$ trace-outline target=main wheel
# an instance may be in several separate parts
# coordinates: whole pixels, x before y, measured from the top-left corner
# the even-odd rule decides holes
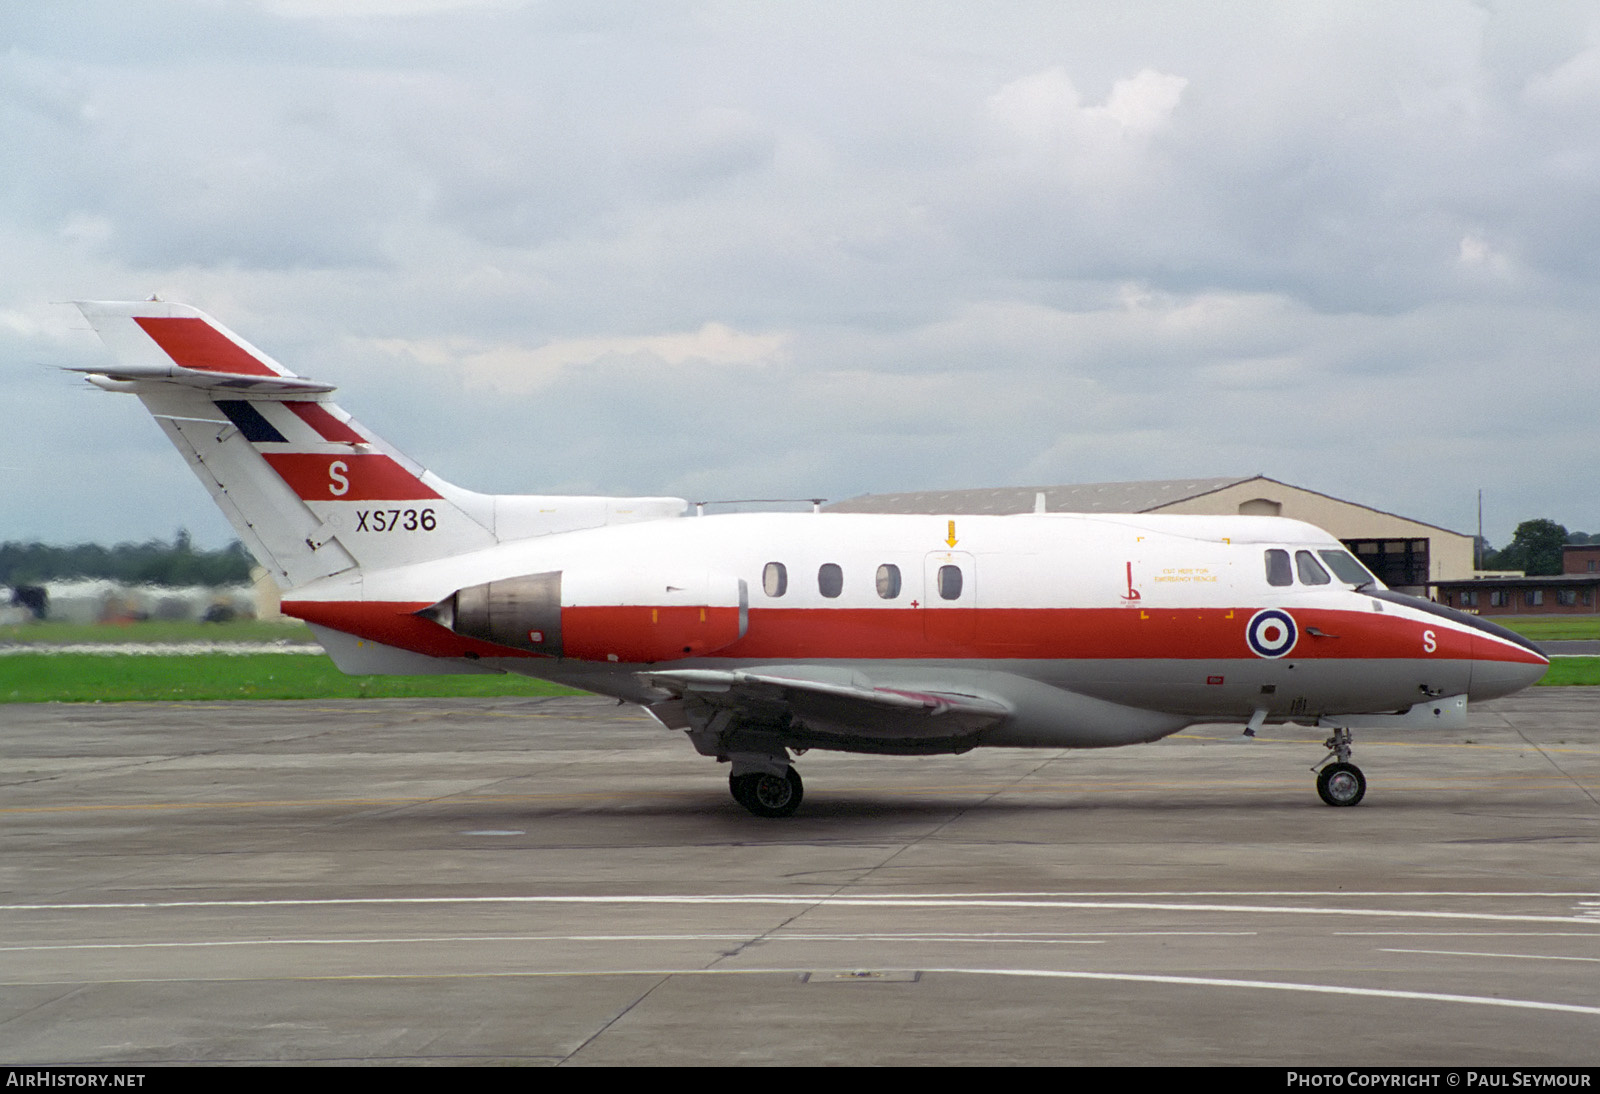
[[[1359,768],[1350,763],[1334,763],[1323,768],[1318,775],[1317,788],[1319,795],[1326,805],[1339,807],[1356,805],[1363,799],[1366,788],[1364,776]]]
[[[757,816],[776,818],[785,817],[794,813],[800,804],[803,796],[803,784],[797,771],[791,765],[784,776],[761,773],[730,776],[730,790],[736,801]]]

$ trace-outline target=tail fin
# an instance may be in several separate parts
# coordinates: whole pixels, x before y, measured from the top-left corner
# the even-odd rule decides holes
[[[393,449],[328,399],[334,387],[299,377],[194,307],[155,301],[132,303],[92,302],[77,305],[119,359],[115,368],[81,368],[98,387],[137,394],[226,515],[244,544],[286,590],[346,571],[398,566],[486,548],[500,541],[617,522],[677,515],[686,505],[680,498],[621,499],[483,495],[455,487]]]

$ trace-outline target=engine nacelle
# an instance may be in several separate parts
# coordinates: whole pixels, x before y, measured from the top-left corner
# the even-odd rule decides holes
[[[748,595],[745,581],[721,575],[581,570],[549,572],[508,578],[462,589],[420,614],[462,635],[551,657],[626,663],[653,663],[702,656],[731,645],[744,635],[748,626]]]

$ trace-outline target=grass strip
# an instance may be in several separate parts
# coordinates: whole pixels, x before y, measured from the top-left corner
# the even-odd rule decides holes
[[[239,620],[222,623],[150,620],[123,624],[44,621],[0,626],[0,644],[19,645],[115,644],[245,642],[287,642],[315,644],[315,639],[308,626],[297,621],[279,622]]]
[[[1600,640],[1600,615],[1569,616],[1552,614],[1543,616],[1482,616],[1486,621],[1499,624],[1535,641],[1568,640]]]
[[[261,654],[214,654],[177,655],[17,654],[0,659],[0,703],[213,700],[541,696],[585,694],[564,686],[513,674],[449,676],[346,676],[326,656]],[[1563,657],[1554,659],[1541,686],[1600,686],[1600,657]]]
[[[1539,686],[1600,686],[1600,657],[1580,657],[1557,657],[1551,660],[1549,670],[1539,682]]]
[[[21,654],[0,658],[0,703],[282,699],[330,699],[579,695],[581,691],[520,675],[346,676],[326,656],[262,654],[231,655],[210,653],[173,656],[74,654]]]

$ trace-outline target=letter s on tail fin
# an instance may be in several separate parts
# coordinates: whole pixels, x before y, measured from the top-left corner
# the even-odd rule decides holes
[[[299,377],[200,311],[180,303],[152,302],[96,302],[77,305],[119,360],[113,368],[78,368],[103,389],[136,393],[212,495],[243,542],[285,590],[346,571],[419,562],[493,545],[494,498],[456,488],[418,465],[358,424],[327,398],[333,386]]]

